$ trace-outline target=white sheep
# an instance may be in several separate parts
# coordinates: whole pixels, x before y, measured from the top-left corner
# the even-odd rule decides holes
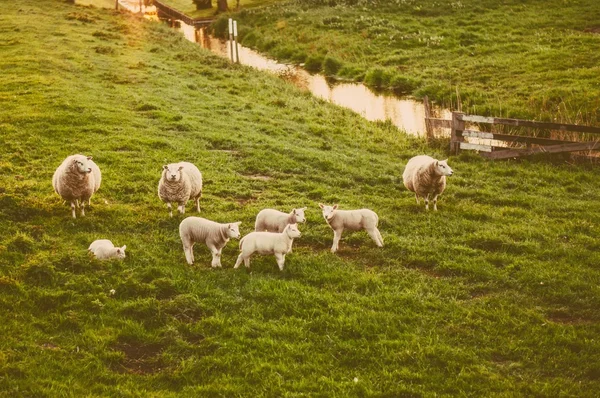
[[[97,184],[94,176],[97,165],[91,163],[92,158],[77,154],[73,155],[67,157],[56,170],[52,179],[53,188],[64,200],[70,202],[73,218],[76,218],[76,207],[80,207],[81,211],[81,216],[85,216],[85,201],[89,202],[92,196],[99,187],[99,181]]]
[[[193,247],[196,242],[204,242],[211,252],[213,257],[211,267],[221,267],[221,252],[224,247],[231,238],[240,239],[239,226],[242,222],[227,223],[223,224],[219,223],[199,217],[186,217],[180,224],[179,231],[182,242],[185,255],[188,264],[192,265],[194,261]]]
[[[297,224],[288,224],[281,233],[267,232],[252,232],[242,238],[239,245],[241,252],[233,268],[238,268],[243,260],[245,265],[248,269],[250,265],[250,256],[257,251],[260,254],[274,254],[276,258],[279,269],[283,271],[285,260],[285,255],[291,251],[294,238],[300,237],[301,233],[298,229]]]
[[[97,259],[102,260],[116,258],[121,260],[126,257],[125,253],[126,245],[119,247],[115,247],[111,241],[106,239],[102,239],[100,240],[96,240],[89,245],[88,252],[94,255]]]
[[[319,205],[322,210],[323,216],[328,224],[334,232],[333,244],[330,252],[335,253],[339,248],[339,243],[344,229],[355,231],[365,229],[378,247],[383,247],[383,239],[378,229],[378,215],[370,209],[348,210],[338,210],[338,205],[330,206],[319,203]]]
[[[171,217],[173,216],[171,203],[177,203],[179,212],[185,214],[185,206],[188,200],[194,200],[198,212],[200,212],[200,206],[199,201],[202,195],[202,175],[196,166],[188,162],[181,162],[163,166],[163,170],[161,178],[159,182],[158,191],[159,198],[166,203]]]
[[[437,197],[445,191],[446,183],[446,176],[452,176],[453,170],[447,165],[447,159],[440,161],[426,155],[419,155],[410,159],[405,168],[403,175],[403,181],[406,188],[415,193],[415,197],[418,205],[420,202],[419,197],[423,197],[425,201],[426,210],[429,210],[429,198],[432,196],[434,211],[437,211]]]
[[[99,168],[96,163],[92,160],[92,157],[89,157],[89,161],[91,169],[92,169],[92,173],[94,176],[94,194],[100,188],[102,177],[101,172]],[[91,199],[92,198],[88,199],[88,205],[91,206]]]
[[[305,223],[305,211],[307,207],[294,209],[288,214],[274,209],[264,209],[259,212],[256,218],[255,227],[255,231],[260,232],[260,231],[277,232],[281,233],[288,224]]]

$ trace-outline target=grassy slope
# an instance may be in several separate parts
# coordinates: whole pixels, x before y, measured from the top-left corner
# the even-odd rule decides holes
[[[277,58],[303,62],[315,69],[323,68],[330,74],[384,86],[421,96],[426,94],[449,105],[456,106],[456,92],[457,86],[465,111],[503,116],[554,119],[570,122],[600,124],[600,86],[597,78],[600,74],[600,52],[593,50],[600,47],[600,2],[593,0],[461,0],[380,0],[375,2],[335,0],[291,0],[268,7],[242,11],[237,17],[242,43],[268,53]],[[218,21],[215,29],[219,33],[225,25]],[[344,3],[359,3],[353,7]]]
[[[0,317],[0,391],[7,396],[109,395],[132,396],[271,395],[382,396],[450,394],[489,395],[594,395],[600,388],[600,328],[599,179],[597,170],[583,166],[530,161],[493,163],[465,155],[449,159],[456,171],[436,213],[426,213],[400,185],[401,168],[411,155],[436,152],[385,124],[372,124],[347,111],[319,101],[274,77],[224,62],[159,25],[122,14],[70,6],[61,1],[28,0],[4,5],[0,20]],[[263,207],[288,208],[309,205],[308,220],[282,274],[271,257],[255,257],[251,272],[230,269],[237,253],[235,241],[225,247],[222,270],[210,270],[207,248],[196,248],[197,266],[186,266],[177,231],[180,216],[169,219],[155,192],[162,163],[184,159],[198,164],[206,179],[202,216],[221,221],[243,220],[243,233],[250,232],[255,214]],[[72,153],[92,154],[103,171],[103,184],[87,217],[72,221],[68,207],[52,192],[51,175],[63,158]],[[318,213],[317,202],[340,202],[343,208],[370,207],[379,212],[386,247],[378,250],[364,233],[345,234],[338,256],[327,252],[333,235]],[[98,237],[129,245],[126,261],[98,263],[87,259],[86,247]]]

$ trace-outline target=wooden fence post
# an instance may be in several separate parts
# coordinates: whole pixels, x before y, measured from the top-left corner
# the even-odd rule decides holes
[[[430,120],[431,116],[431,113],[430,104],[428,100],[428,96],[424,96],[423,101],[424,107],[425,119],[426,137],[427,141],[431,141],[434,138],[432,125]]]
[[[451,153],[458,154],[460,147],[460,142],[464,141],[462,134],[465,128],[465,123],[462,119],[462,115],[465,113],[459,112],[452,112],[452,125],[451,132],[450,149]]]
[[[119,5],[118,0],[115,0],[115,10],[119,10]]]

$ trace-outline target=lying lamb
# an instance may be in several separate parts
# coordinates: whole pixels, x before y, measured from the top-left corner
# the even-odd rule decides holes
[[[96,182],[95,175],[96,175],[95,168],[99,174],[99,169],[95,163],[91,162],[92,158],[81,155],[71,155],[64,160],[56,170],[53,176],[52,182],[54,190],[66,201],[70,202],[73,218],[76,218],[76,207],[81,207],[81,216],[85,216],[85,201],[89,202],[92,196],[100,186],[100,181]]]
[[[224,247],[231,238],[240,239],[239,226],[242,222],[220,224],[200,217],[188,217],[180,223],[179,231],[183,246],[184,251],[188,264],[192,265],[194,262],[193,247],[196,242],[204,242],[212,253],[213,257],[211,267],[221,267],[221,252]]]
[[[432,197],[434,211],[437,211],[437,197],[442,194],[446,186],[446,176],[452,176],[453,170],[447,165],[447,159],[442,161],[438,160],[426,155],[419,155],[410,159],[405,168],[403,175],[403,181],[406,188],[415,193],[417,204],[420,204],[419,197],[423,197],[425,200],[426,210],[429,210],[429,202],[430,194]]]
[[[283,231],[288,224],[304,223],[306,221],[304,213],[307,207],[296,209],[294,209],[288,214],[272,209],[264,209],[259,212],[256,218],[255,227],[255,231],[260,232],[260,231],[277,232],[279,233]]]
[[[294,238],[300,237],[301,233],[298,229],[297,224],[288,224],[281,233],[267,232],[251,232],[240,240],[240,248],[241,252],[233,268],[238,268],[243,260],[245,265],[248,269],[250,265],[250,256],[257,251],[260,254],[274,254],[276,258],[279,269],[283,271],[285,260],[285,255],[291,251]]]
[[[106,239],[102,239],[100,240],[96,240],[92,242],[88,249],[88,252],[94,255],[97,259],[102,260],[115,258],[123,260],[126,256],[125,254],[126,244],[122,247],[115,247],[111,241]]]
[[[353,230],[366,230],[378,247],[383,247],[383,239],[378,229],[378,217],[376,213],[369,209],[349,210],[337,210],[339,205],[330,206],[319,204],[325,219],[334,232],[333,244],[330,252],[335,253],[339,248],[339,243],[344,229]]]
[[[158,191],[159,198],[166,203],[171,217],[173,216],[171,203],[177,203],[179,212],[185,214],[185,206],[188,200],[194,200],[198,212],[200,212],[200,207],[199,203],[202,193],[202,175],[196,166],[188,162],[181,162],[163,166],[163,170],[161,178],[159,182]]]

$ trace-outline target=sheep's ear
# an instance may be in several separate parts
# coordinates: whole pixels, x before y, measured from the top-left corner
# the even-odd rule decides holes
[[[125,245],[120,249],[123,251],[125,251],[127,246]]]
[[[242,222],[241,221],[234,223],[238,225],[238,226],[242,224]]]
[[[436,160],[435,165],[438,166],[439,166],[439,160]]]
[[[324,207],[325,206],[321,203],[319,203],[319,206],[322,210]]]
[[[448,162],[448,158],[444,160],[441,162],[447,163]]]
[[[87,160],[91,160],[94,158],[92,156],[88,156],[87,159]]]
[[[334,210],[336,210],[338,208],[338,204],[334,204],[333,209]]]
[[[182,166],[181,165],[178,169],[178,171],[180,171],[185,167]]]
[[[306,211],[307,209],[307,207],[303,207],[302,210]]]
[[[168,170],[168,166],[167,165],[163,165],[163,169],[166,170]]]

